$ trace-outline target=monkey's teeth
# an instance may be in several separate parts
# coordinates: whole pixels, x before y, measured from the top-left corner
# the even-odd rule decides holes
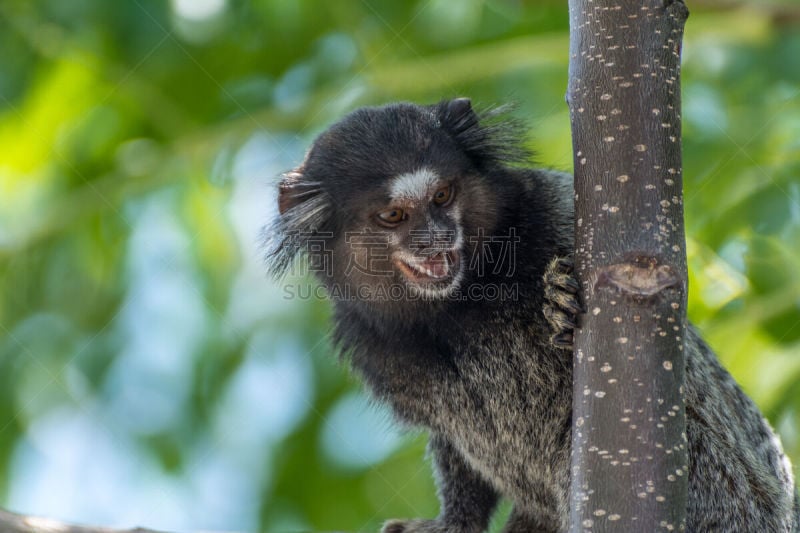
[[[449,265],[445,255],[443,254],[439,254],[428,259],[421,265],[428,276],[435,279],[440,279],[446,277],[449,273]]]
[[[456,262],[454,252],[442,252],[426,257],[416,257],[411,260],[402,260],[407,273],[417,282],[434,281],[439,281],[447,279],[452,276],[452,271]]]
[[[415,270],[421,274],[427,275],[429,277],[437,277],[433,272],[433,271],[426,267],[422,265],[411,265],[414,269]]]

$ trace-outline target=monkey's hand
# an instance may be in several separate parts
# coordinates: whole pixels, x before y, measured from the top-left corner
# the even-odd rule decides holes
[[[380,533],[456,533],[462,531],[459,529],[455,529],[446,525],[438,520],[433,520],[416,519],[412,520],[391,520],[385,523]]]
[[[545,294],[544,315],[551,327],[551,343],[558,348],[572,349],[573,341],[573,331],[577,326],[577,315],[583,311],[578,300],[579,283],[572,277],[573,269],[572,259],[568,257],[555,257],[549,264],[544,274]]]

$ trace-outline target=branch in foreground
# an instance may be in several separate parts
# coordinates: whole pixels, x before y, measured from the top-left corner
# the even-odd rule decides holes
[[[21,515],[0,510],[0,530],[3,533],[166,533],[144,528],[124,529],[116,529],[101,527],[72,525],[57,521],[43,518]]]

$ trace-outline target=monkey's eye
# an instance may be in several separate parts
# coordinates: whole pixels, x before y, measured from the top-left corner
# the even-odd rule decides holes
[[[397,208],[391,208],[380,212],[376,214],[380,222],[384,223],[384,225],[395,225],[401,222],[406,219],[406,215],[403,209]]]
[[[453,189],[452,185],[448,185],[439,189],[434,193],[433,197],[433,201],[435,205],[441,206],[445,206],[449,204],[452,199],[453,195]]]

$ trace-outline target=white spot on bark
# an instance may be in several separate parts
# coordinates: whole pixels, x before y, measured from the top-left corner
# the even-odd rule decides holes
[[[638,144],[634,146],[634,150],[635,150],[639,152],[643,152],[647,150],[647,149],[646,145],[642,144]]]

